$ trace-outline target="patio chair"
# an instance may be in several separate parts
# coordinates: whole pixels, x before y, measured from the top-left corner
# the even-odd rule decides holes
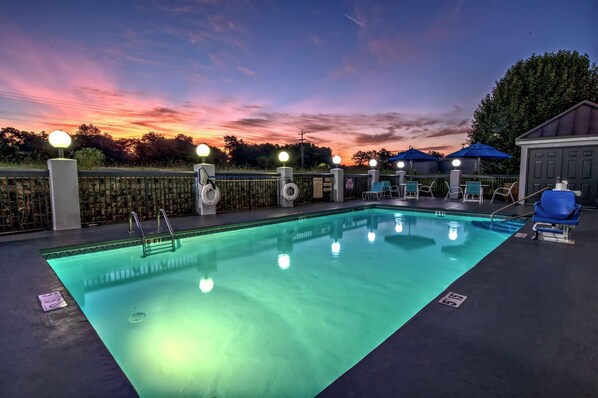
[[[390,188],[390,192],[391,198],[395,192],[399,198],[400,196],[401,198],[401,190],[399,186],[397,185],[392,185]]]
[[[422,185],[419,189],[420,194],[423,193],[429,193],[433,199],[434,197],[433,189],[436,182],[434,179],[431,184],[427,185]]]
[[[578,225],[581,210],[581,206],[575,203],[575,195],[573,191],[564,191],[548,190],[543,193],[540,201],[534,204],[534,214],[532,218],[534,235],[532,239],[536,240],[540,236],[542,240],[573,244],[574,242],[569,235],[571,229]]]
[[[465,189],[463,195],[463,203],[468,202],[474,202],[483,203],[483,189],[480,181],[467,181]]]
[[[418,182],[416,181],[407,181],[405,187],[405,192],[404,199],[412,199],[419,200],[419,189]]]
[[[450,198],[450,195],[453,194],[457,194],[457,200],[459,197],[459,193],[463,198],[463,189],[459,186],[457,186],[451,187],[447,181],[444,181],[445,184],[447,188],[447,193],[444,199],[444,201],[445,201]]]
[[[514,203],[515,201],[514,197],[512,193],[512,192],[517,185],[518,181],[513,182],[509,187],[500,187],[495,190],[492,196],[490,204],[491,202],[492,204],[494,200],[496,195],[503,196],[508,203],[508,198],[509,196]]]
[[[385,180],[387,181],[382,181],[383,185],[383,197],[385,197],[392,198],[392,194],[390,181]]]
[[[384,188],[386,188],[383,183],[384,182],[375,182],[373,185],[371,190],[362,192],[362,199],[365,200],[369,198],[370,199],[374,197],[378,200],[384,197],[386,189]]]

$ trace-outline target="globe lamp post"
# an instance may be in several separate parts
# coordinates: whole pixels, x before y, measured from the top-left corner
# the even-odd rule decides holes
[[[68,133],[61,130],[57,130],[50,133],[48,138],[50,143],[53,147],[58,149],[58,154],[59,158],[64,158],[64,149],[70,146],[71,142],[71,138]]]
[[[341,157],[339,155],[335,155],[332,160],[334,165],[336,166],[334,167],[338,167],[340,165],[341,161]]]
[[[205,159],[210,153],[210,148],[208,145],[204,144],[201,144],[197,146],[196,151],[197,155],[201,157],[202,159],[202,163],[205,163]]]
[[[282,162],[284,168],[286,162],[289,160],[289,155],[287,152],[283,151],[279,153],[278,156],[279,161]]]

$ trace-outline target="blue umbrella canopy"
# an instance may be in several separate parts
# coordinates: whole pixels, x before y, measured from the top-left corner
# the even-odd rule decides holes
[[[479,143],[475,143],[468,147],[462,149],[451,154],[447,155],[447,158],[467,158],[490,159],[509,159],[512,157],[507,154],[502,152],[491,146]]]
[[[448,158],[473,158],[477,159],[475,166],[474,172],[479,169],[480,159],[510,159],[511,156],[503,152],[502,152],[491,146],[480,143],[475,143],[467,147],[446,156]]]
[[[407,150],[387,159],[388,162],[392,162],[401,160],[414,161],[432,161],[439,160],[435,157],[413,148]]]

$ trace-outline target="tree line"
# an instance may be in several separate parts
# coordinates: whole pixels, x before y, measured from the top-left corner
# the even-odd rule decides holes
[[[199,162],[199,158],[196,153],[196,147],[191,136],[180,134],[172,138],[151,131],[140,138],[114,138],[92,124],[82,124],[72,136],[72,143],[65,151],[65,156],[74,158],[84,165],[92,167],[103,166],[123,166],[127,165],[165,167],[191,165]],[[212,146],[206,161],[217,165],[253,168],[272,168],[280,165],[277,156],[280,151],[288,151],[290,156],[288,166],[299,167],[301,163],[301,153],[303,150],[303,163],[305,168],[328,167],[331,162],[332,152],[330,148],[317,146],[312,144],[303,144],[303,149],[297,144],[280,145],[267,143],[263,144],[249,144],[233,135],[224,137],[224,150]],[[43,131],[39,133],[19,130],[11,127],[0,128],[0,161],[11,163],[42,162],[57,155],[57,151],[48,143],[48,134]]]

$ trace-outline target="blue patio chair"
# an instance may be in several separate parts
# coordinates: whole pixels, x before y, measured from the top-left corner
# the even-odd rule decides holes
[[[575,242],[569,238],[570,229],[578,225],[581,210],[581,206],[575,202],[575,195],[573,191],[567,191],[547,190],[543,194],[540,201],[534,204],[534,214],[531,220],[534,222],[533,231],[535,232],[533,238],[535,241],[541,235],[542,240],[573,244]]]
[[[405,187],[405,192],[404,199],[412,199],[419,200],[419,189],[418,182],[416,181],[407,181]]]
[[[483,203],[483,189],[480,181],[467,181],[465,189],[463,195],[463,203],[468,202],[474,202]]]
[[[463,196],[463,189],[459,186],[455,186],[451,187],[447,181],[444,181],[445,184],[447,188],[447,193],[444,199],[444,201],[445,201],[450,198],[450,195],[453,194],[457,194],[457,200],[459,197],[459,195]]]
[[[362,200],[371,199],[374,197],[378,200],[384,197],[385,193],[387,190],[384,185],[383,182],[375,182],[373,185],[371,190],[362,192]],[[390,187],[388,187],[389,191]]]

